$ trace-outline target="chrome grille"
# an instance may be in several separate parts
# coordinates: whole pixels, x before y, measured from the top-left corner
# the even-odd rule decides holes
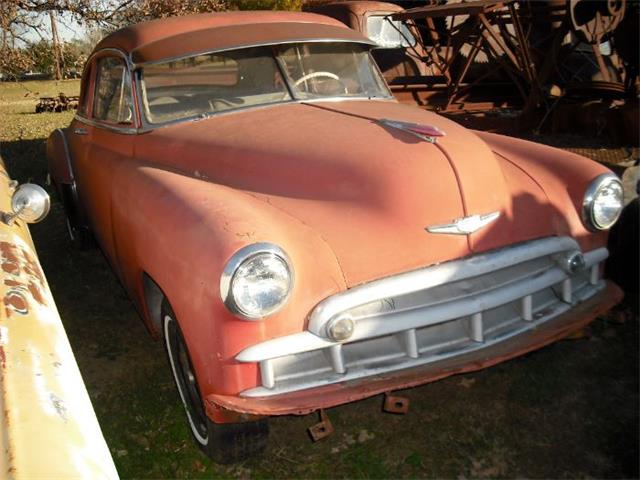
[[[550,321],[576,304],[592,296],[605,286],[599,279],[599,265],[608,255],[607,249],[599,249],[585,254],[586,268],[572,275],[563,269],[562,256],[577,251],[578,245],[571,238],[551,238],[536,241],[384,279],[346,291],[322,302],[312,313],[308,331],[267,341],[244,350],[235,358],[241,362],[260,362],[262,386],[242,392],[242,396],[269,396],[377,375],[422,365],[483,348],[508,339]],[[354,336],[342,344],[322,337],[322,326],[336,315],[349,315],[356,324]],[[381,297],[386,283],[395,295]],[[399,280],[405,280],[407,293],[402,293]],[[351,307],[336,310],[335,304]]]

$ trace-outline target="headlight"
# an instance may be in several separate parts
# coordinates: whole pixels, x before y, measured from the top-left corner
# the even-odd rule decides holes
[[[614,174],[603,174],[595,179],[588,188],[585,194],[583,205],[583,220],[587,228],[592,231],[608,229],[615,224],[620,215],[624,205],[623,200],[623,188],[619,179]]]
[[[235,314],[245,319],[253,320],[263,318],[277,311],[286,303],[293,284],[293,271],[287,256],[280,248],[275,245],[267,243],[256,243],[243,248],[233,255],[226,266],[221,279],[221,292],[222,298],[228,308]]]

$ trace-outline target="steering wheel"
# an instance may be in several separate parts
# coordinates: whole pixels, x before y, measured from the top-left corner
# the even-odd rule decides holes
[[[298,87],[302,83],[310,79],[320,77],[326,77],[336,81],[343,87],[345,95],[348,93],[348,88],[344,83],[339,77],[339,76],[331,72],[325,71],[319,71],[317,72],[313,72],[305,75],[296,80],[293,84],[294,87]]]

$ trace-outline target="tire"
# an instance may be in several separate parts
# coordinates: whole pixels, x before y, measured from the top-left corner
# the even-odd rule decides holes
[[[224,464],[235,463],[260,454],[264,451],[267,445],[269,427],[267,419],[241,423],[227,424],[216,424],[207,417],[197,381],[192,366],[187,346],[173,311],[165,298],[161,309],[164,341],[171,371],[187,417],[187,421],[193,437],[199,448],[214,462]]]

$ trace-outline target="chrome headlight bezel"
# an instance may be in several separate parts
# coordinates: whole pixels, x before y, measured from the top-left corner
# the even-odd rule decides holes
[[[588,187],[585,193],[582,208],[582,219],[584,224],[587,229],[593,232],[608,230],[617,222],[624,206],[623,203],[614,220],[607,225],[602,225],[597,222],[594,216],[594,210],[595,200],[600,190],[614,183],[618,184],[623,193],[623,187],[621,181],[617,176],[611,173],[605,173],[595,178]]]
[[[237,251],[229,260],[225,266],[220,281],[220,291],[221,297],[226,307],[236,316],[242,319],[254,321],[262,319],[277,312],[286,304],[292,292],[295,278],[293,267],[288,255],[277,245],[265,242],[261,242],[245,246]],[[241,267],[261,255],[265,255],[270,256],[280,261],[286,268],[289,278],[289,287],[287,292],[280,300],[277,304],[256,314],[246,311],[238,303],[234,295],[233,286],[236,275]]]

